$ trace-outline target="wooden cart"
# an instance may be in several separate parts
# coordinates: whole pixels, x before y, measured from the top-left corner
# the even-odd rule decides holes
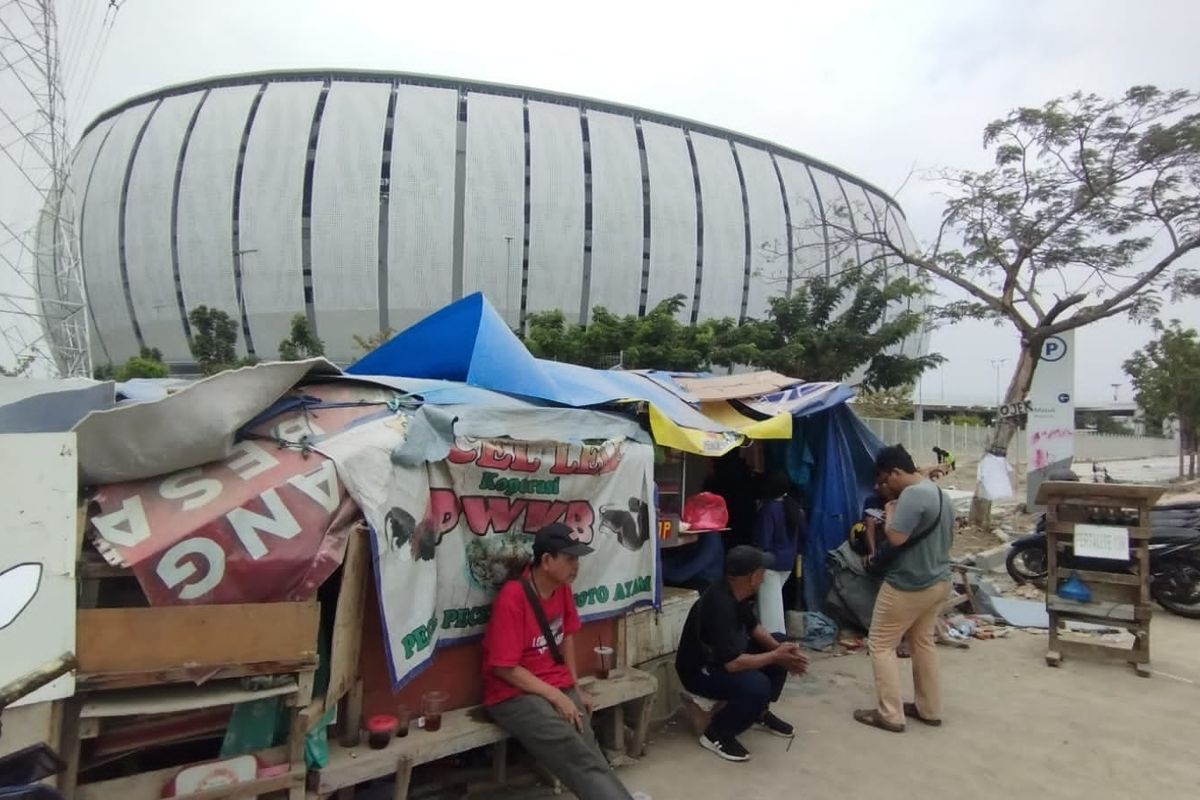
[[[1150,510],[1165,490],[1152,486],[1097,484],[1055,481],[1041,484],[1036,502],[1047,507],[1047,574],[1046,601],[1049,618],[1049,648],[1045,658],[1049,666],[1059,666],[1064,656],[1076,655],[1132,664],[1139,675],[1149,678],[1151,601],[1150,592],[1149,543],[1151,535]],[[1072,634],[1066,624],[1080,622],[1126,631],[1133,636],[1132,647],[1114,645],[1093,634],[1090,639]],[[1086,544],[1090,549],[1099,546],[1107,550],[1107,557],[1101,556],[1104,569],[1073,569],[1062,566],[1064,556],[1068,551],[1077,556]],[[1059,590],[1074,574],[1091,590],[1091,600],[1084,604],[1059,597]]]

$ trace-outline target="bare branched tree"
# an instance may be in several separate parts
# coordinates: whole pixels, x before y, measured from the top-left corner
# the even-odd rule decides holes
[[[1003,401],[1009,404],[1026,398],[1046,338],[1121,314],[1141,322],[1155,317],[1163,301],[1200,293],[1200,276],[1185,257],[1200,246],[1200,95],[1139,85],[1115,100],[1077,93],[1036,108],[1020,108],[984,128],[983,145],[994,153],[995,166],[985,171],[944,170],[937,176],[945,198],[941,223],[931,244],[923,252],[902,240],[892,210],[825,207],[823,236],[839,260],[854,251],[858,262],[901,263],[965,297],[926,311],[936,320],[991,319],[1014,327],[1021,349]],[[989,451],[1004,456],[1019,424],[1012,419],[998,422]],[[986,522],[991,504],[977,496],[972,506],[972,521]]]

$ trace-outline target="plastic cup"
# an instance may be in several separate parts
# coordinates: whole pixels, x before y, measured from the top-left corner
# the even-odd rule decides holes
[[[594,648],[594,652],[596,656],[597,664],[596,677],[602,680],[607,679],[614,667],[615,657],[615,650],[611,647],[601,645]]]
[[[408,736],[411,718],[411,709],[406,705],[401,704],[397,706],[395,714],[397,722],[396,737],[403,737]]]
[[[422,700],[422,712],[424,719],[424,729],[428,732],[435,732],[440,730],[442,717],[448,698],[447,692],[434,690],[424,693]]]

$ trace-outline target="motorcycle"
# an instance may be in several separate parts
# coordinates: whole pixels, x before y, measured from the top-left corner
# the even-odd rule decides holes
[[[1149,545],[1151,586],[1151,596],[1166,610],[1187,618],[1200,619],[1200,509],[1193,506],[1157,508],[1151,514],[1151,537]],[[1044,586],[1048,571],[1044,515],[1039,519],[1035,532],[1013,542],[1006,557],[1006,569],[1017,584],[1032,583]],[[1111,571],[1113,562],[1100,559],[1076,557],[1068,550],[1060,559],[1060,566],[1069,569]],[[1094,520],[1098,522],[1120,522],[1116,520]]]

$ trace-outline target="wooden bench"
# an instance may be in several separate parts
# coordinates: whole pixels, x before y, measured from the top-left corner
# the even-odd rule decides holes
[[[310,797],[324,798],[336,792],[341,800],[353,796],[355,785],[394,775],[396,779],[395,799],[402,800],[407,797],[413,767],[485,746],[493,746],[493,777],[498,784],[505,784],[508,733],[486,719],[481,707],[453,710],[443,715],[440,730],[430,733],[414,726],[406,737],[393,738],[387,747],[375,751],[366,746],[346,747],[331,742],[328,765],[309,774]],[[644,748],[653,697],[657,690],[657,681],[654,676],[636,669],[616,669],[608,680],[581,679],[580,686],[593,697],[596,711],[610,709],[614,716],[611,740],[604,745],[637,757]],[[639,701],[632,737],[626,743],[623,703]]]

